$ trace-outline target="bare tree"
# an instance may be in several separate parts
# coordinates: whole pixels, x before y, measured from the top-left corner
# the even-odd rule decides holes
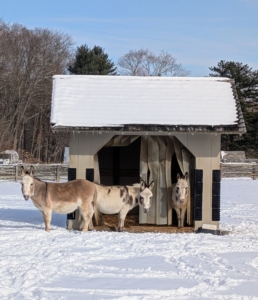
[[[119,72],[122,75],[139,76],[186,76],[190,74],[189,70],[184,69],[180,63],[177,63],[176,59],[170,54],[168,52],[162,51],[158,54],[153,53],[148,49],[141,49],[139,50],[131,50],[126,54],[124,55],[118,60]]]
[[[54,147],[59,147],[58,151],[61,155],[62,149],[58,140],[61,137],[56,137],[50,129],[50,115],[52,84],[52,76],[56,74],[65,74],[67,64],[71,57],[71,50],[72,42],[70,36],[62,33],[40,28],[30,30],[23,26],[18,24],[9,25],[0,20],[0,147],[2,150],[7,149],[24,150],[32,154],[36,159],[44,161],[50,161],[52,154],[58,152]]]

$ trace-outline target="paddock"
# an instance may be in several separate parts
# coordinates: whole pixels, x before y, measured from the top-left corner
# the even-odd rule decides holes
[[[98,231],[85,233],[66,231],[66,215],[54,214],[52,223],[53,229],[49,234],[45,232],[41,214],[31,201],[24,201],[19,182],[0,182],[0,227],[1,241],[0,248],[1,254],[0,299],[13,299],[17,298],[32,299],[100,299],[135,298],[160,299],[202,299],[204,294],[207,300],[217,297],[224,299],[250,299],[258,297],[257,287],[258,283],[258,222],[257,218],[258,204],[257,200],[258,180],[239,179],[235,180],[223,179],[221,183],[221,228],[234,233],[224,236],[216,236],[209,234],[193,234],[135,233],[102,232]]]
[[[221,178],[220,165],[220,146],[221,134],[243,134],[246,130],[240,106],[233,81],[226,78],[151,77],[55,75],[53,81],[51,124],[54,132],[65,131],[70,133],[70,150],[68,176],[68,180],[83,178],[106,185],[125,185],[137,183],[142,179],[148,182],[154,180],[153,203],[147,215],[136,208],[134,212],[138,217],[139,226],[143,225],[160,227],[165,226],[173,227],[176,223],[175,216],[172,211],[171,198],[171,188],[177,173],[189,172],[189,185],[190,189],[185,226],[196,230],[204,224],[214,225],[218,227],[220,219],[220,182]],[[78,229],[80,225],[78,221],[78,213],[68,215],[67,229]]]

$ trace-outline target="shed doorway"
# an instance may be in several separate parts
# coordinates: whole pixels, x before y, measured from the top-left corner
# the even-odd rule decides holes
[[[137,137],[133,142],[126,146],[111,146],[103,147],[98,153],[98,159],[100,179],[100,183],[107,186],[118,185],[131,185],[140,182],[140,156],[141,138]],[[129,210],[127,217],[125,221],[125,226],[139,225],[139,206],[137,206],[130,211]],[[103,215],[104,223],[108,224],[112,226],[116,226],[117,222],[117,214],[115,215]]]
[[[187,170],[190,176],[191,171],[194,166],[195,158],[175,137],[171,137],[119,136],[115,136],[98,153],[98,163],[100,179],[100,184],[109,186],[114,185],[131,185],[135,183],[139,183],[142,178],[149,183],[154,179],[156,186],[153,191],[154,204],[152,205],[150,213],[146,219],[146,214],[142,213],[138,206],[129,212],[129,215],[136,215],[134,219],[136,223],[130,225],[149,224],[177,226],[177,216],[171,205],[172,184],[176,183],[178,173],[184,174]],[[185,222],[185,226],[193,224],[191,213],[192,205],[190,196]],[[189,182],[191,191],[191,175]],[[116,217],[115,223],[118,221]]]
[[[100,177],[100,183],[107,186],[112,185],[130,185],[140,182],[140,154],[141,140],[139,136],[137,139],[130,144],[126,146],[113,146],[103,147],[98,153],[98,157]]]

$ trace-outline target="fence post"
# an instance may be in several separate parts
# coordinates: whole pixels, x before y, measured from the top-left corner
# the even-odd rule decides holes
[[[17,183],[18,179],[18,165],[15,165],[15,180]]]
[[[57,165],[56,172],[56,182],[60,182],[60,170],[59,165]]]

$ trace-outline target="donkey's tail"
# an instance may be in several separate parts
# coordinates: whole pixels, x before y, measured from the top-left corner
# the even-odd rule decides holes
[[[97,189],[95,189],[95,191],[93,195],[93,200],[94,216],[96,224],[97,225],[98,225],[100,217],[99,216],[98,206],[97,199]]]

